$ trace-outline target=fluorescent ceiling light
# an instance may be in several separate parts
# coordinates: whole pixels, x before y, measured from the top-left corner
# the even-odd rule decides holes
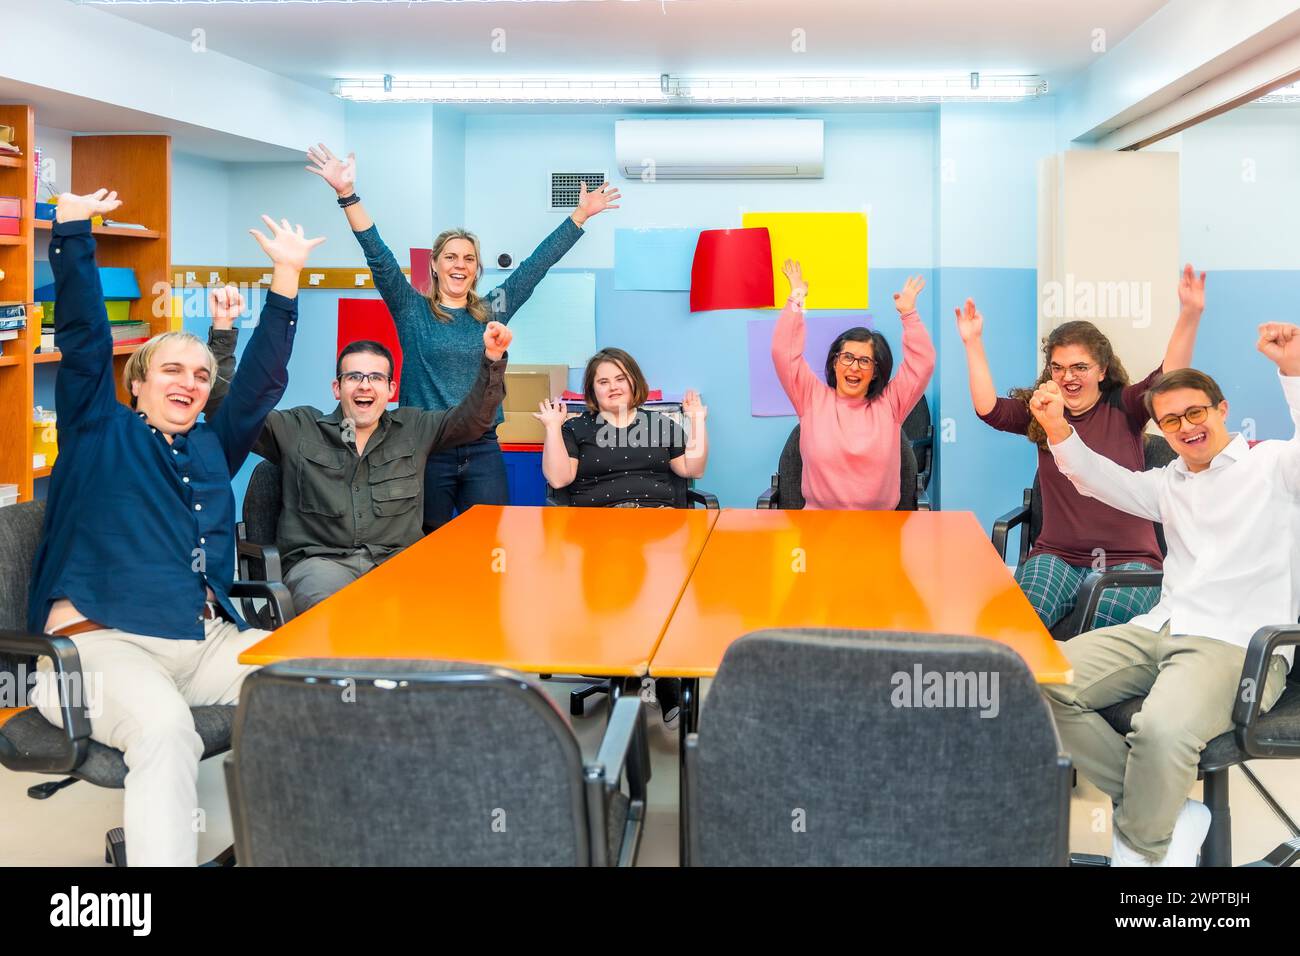
[[[667,105],[709,103],[884,103],[907,102],[991,102],[1029,99],[1047,93],[1047,82],[1036,76],[956,75],[905,77],[867,77],[691,76],[664,74],[660,76],[620,77],[417,77],[341,78],[334,81],[334,93],[341,98],[364,102],[491,103],[658,103]]]

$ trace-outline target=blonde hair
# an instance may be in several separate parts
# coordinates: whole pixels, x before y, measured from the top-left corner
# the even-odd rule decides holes
[[[123,372],[122,381],[129,397],[132,409],[136,408],[136,398],[131,389],[132,383],[145,381],[153,356],[162,346],[172,343],[192,344],[200,346],[206,356],[210,380],[215,378],[217,367],[216,358],[207,344],[203,340],[191,333],[183,331],[169,331],[155,335],[128,357]]]
[[[491,310],[488,304],[475,290],[476,283],[482,272],[482,258],[479,240],[475,235],[462,228],[454,228],[443,231],[434,241],[429,263],[429,291],[425,296],[435,317],[443,323],[452,321],[451,313],[439,302],[439,282],[437,268],[437,263],[447,243],[455,239],[462,239],[472,243],[478,264],[475,275],[468,290],[466,308],[474,319],[485,325],[491,318]]]

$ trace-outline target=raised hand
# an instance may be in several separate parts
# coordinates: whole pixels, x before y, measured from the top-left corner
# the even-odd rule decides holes
[[[573,216],[576,223],[580,226],[589,218],[607,209],[618,209],[617,201],[622,197],[618,188],[608,182],[603,183],[597,190],[589,192],[585,181],[581,186],[578,206]]]
[[[486,324],[483,337],[485,353],[492,362],[500,359],[512,341],[514,335],[503,323],[491,321]]]
[[[95,215],[103,215],[118,209],[121,204],[116,192],[102,188],[91,194],[79,195],[68,192],[60,195],[56,207],[56,218],[58,222],[68,222],[88,219]]]
[[[967,298],[963,307],[955,310],[958,331],[964,345],[980,339],[982,335],[983,318],[971,298]]]
[[[924,278],[919,275],[908,277],[902,290],[893,296],[896,307],[902,316],[914,310],[916,298],[926,285]]]
[[[685,415],[692,420],[701,421],[706,420],[708,408],[703,404],[698,392],[694,390],[687,390],[682,403],[682,410]]]
[[[561,398],[557,397],[552,399],[544,399],[539,404],[539,413],[533,413],[535,418],[541,421],[548,430],[560,427],[568,417],[567,406]]]
[[[1198,276],[1191,265],[1187,263],[1181,275],[1178,290],[1178,295],[1181,309],[1186,312],[1201,313],[1204,308],[1204,295],[1206,274],[1202,272]]]
[[[238,288],[233,285],[225,286],[211,289],[209,293],[209,312],[211,316],[213,327],[219,329],[228,329],[232,328],[236,319],[243,313],[245,306],[245,301]]]
[[[306,238],[302,226],[291,227],[287,219],[282,219],[279,224],[264,214],[261,218],[270,229],[273,235],[269,238],[256,229],[249,229],[250,233],[275,265],[300,270],[305,266],[310,251],[325,241],[325,237],[310,239]]]
[[[304,168],[321,177],[333,188],[340,197],[351,196],[355,189],[356,170],[354,153],[350,153],[346,160],[338,159],[323,143],[309,148],[307,156],[311,164]]]
[[[808,283],[802,278],[801,265],[797,260],[785,259],[782,270],[790,285],[791,289],[790,295],[796,299],[800,305],[805,300],[808,292]]]
[[[1065,408],[1063,395],[1059,387],[1054,381],[1049,380],[1039,385],[1031,397],[1029,403],[1030,410],[1053,443],[1060,440],[1068,426],[1064,417]],[[1054,435],[1061,436],[1053,439]]]
[[[1265,323],[1258,326],[1260,335],[1257,345],[1258,350],[1276,364],[1285,376],[1300,376],[1300,326],[1288,323]]]

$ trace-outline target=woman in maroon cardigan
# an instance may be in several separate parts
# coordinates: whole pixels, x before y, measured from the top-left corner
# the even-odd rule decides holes
[[[1043,343],[1044,368],[1034,387],[1014,389],[1007,398],[998,398],[982,343],[983,318],[970,298],[956,313],[958,330],[966,350],[972,400],[978,417],[995,429],[1025,436],[1039,447],[1038,466],[1042,506],[1042,526],[1027,559],[1017,568],[1016,578],[1045,625],[1050,627],[1073,610],[1080,585],[1091,570],[1132,568],[1159,569],[1163,563],[1152,522],[1126,514],[1079,493],[1060,472],[1046,446],[1046,436],[1029,411],[1028,400],[1037,385],[1053,379],[1065,395],[1066,417],[1088,447],[1129,469],[1144,469],[1143,432],[1150,418],[1143,405],[1143,394],[1165,372],[1189,366],[1204,302],[1204,272],[1198,276],[1188,264],[1179,283],[1180,312],[1160,367],[1132,385],[1108,338],[1089,321],[1069,321],[1055,328]],[[1153,607],[1159,598],[1159,588],[1107,589],[1090,628],[1121,624]]]

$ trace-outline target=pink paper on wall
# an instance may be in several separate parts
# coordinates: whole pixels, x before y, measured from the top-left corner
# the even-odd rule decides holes
[[[393,378],[400,384],[403,356],[391,315],[383,301],[378,299],[351,299],[341,298],[338,302],[338,324],[336,356],[351,342],[362,340],[371,340],[379,342],[389,349],[394,359]],[[395,388],[392,401],[398,401],[398,394]]]
[[[791,416],[796,413],[776,375],[771,355],[771,341],[777,320],[750,320],[747,324],[747,335],[751,415],[758,417]],[[863,326],[874,329],[874,322],[869,314],[846,312],[824,314],[805,312],[806,333],[804,356],[818,381],[825,381],[825,362],[827,353],[831,345],[841,332],[854,327]]]

